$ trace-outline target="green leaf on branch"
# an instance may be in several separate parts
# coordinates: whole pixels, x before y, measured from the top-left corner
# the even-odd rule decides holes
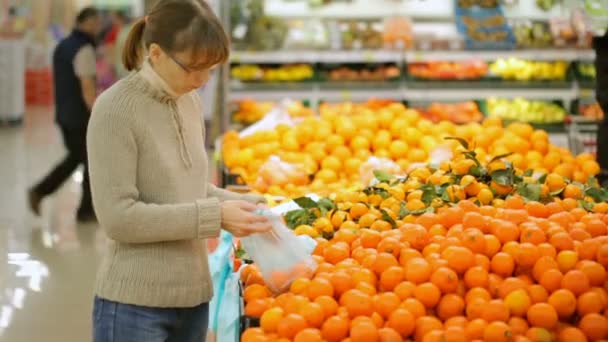
[[[540,184],[530,183],[523,183],[517,190],[518,194],[522,196],[524,198],[531,201],[539,201],[541,197],[541,186]]]
[[[514,153],[511,152],[510,153],[506,153],[501,155],[495,156],[495,157],[491,159],[490,163],[501,160],[502,159],[510,156]]]
[[[608,191],[603,188],[594,187],[590,188],[585,191],[585,195],[591,197],[596,202],[603,202],[608,201]]]
[[[480,177],[484,174],[483,169],[483,168],[477,165],[475,165],[470,168],[469,173],[475,177]]]
[[[580,205],[578,206],[590,212],[593,211],[594,205],[594,203],[586,202],[588,201],[579,200],[578,204]]]
[[[380,170],[374,170],[373,172],[374,176],[378,181],[382,182],[387,183],[396,178],[395,177],[395,176],[387,172]]]
[[[587,187],[591,188],[593,187],[597,187],[598,185],[597,179],[593,176],[589,176],[587,182]]]
[[[500,185],[507,186],[511,186],[513,183],[513,174],[512,170],[496,170],[491,174],[491,178],[493,182]]]
[[[545,174],[541,175],[538,179],[538,183],[543,184],[544,184],[548,175],[549,174]]]
[[[396,223],[394,219],[385,211],[387,210],[381,209],[382,216],[383,220],[389,222],[393,228],[396,228]]]
[[[534,173],[532,169],[530,169],[526,170],[523,174],[523,177],[531,177],[533,174]]]
[[[287,212],[285,215],[285,221],[287,226],[292,230],[301,225],[308,225],[312,223],[316,217],[307,210],[309,209],[297,209]]]
[[[405,202],[402,202],[400,205],[399,213],[398,214],[398,218],[401,219],[402,219],[408,215],[409,215],[410,212],[409,211],[405,206]]]
[[[294,202],[299,206],[304,209],[308,209],[317,208],[318,206],[318,204],[313,200],[308,197],[302,197],[294,199]]]
[[[459,142],[464,148],[468,150],[469,149],[469,145],[468,143],[465,139],[457,137],[446,137],[443,139],[448,140],[455,140]]]
[[[326,210],[327,211],[335,210],[336,208],[336,207],[335,203],[331,200],[327,198],[321,198],[317,203],[318,207],[319,207]]]
[[[428,206],[437,195],[437,190],[436,192],[435,186],[428,184],[430,185],[425,185],[420,189],[424,192],[423,193],[421,197],[421,200]]]

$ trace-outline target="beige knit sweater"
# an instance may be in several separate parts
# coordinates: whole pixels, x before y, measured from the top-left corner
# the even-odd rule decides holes
[[[227,199],[254,199],[218,188],[208,183],[208,161],[204,145],[204,127],[201,121],[201,102],[195,91],[178,97],[152,68],[147,61],[139,72],[134,72],[103,93],[96,101],[89,124],[87,142],[93,203],[101,226],[110,239],[98,273],[95,293],[102,298],[123,303],[155,307],[191,307],[210,300],[213,294],[207,258],[205,238],[218,237],[220,229],[220,201]]]

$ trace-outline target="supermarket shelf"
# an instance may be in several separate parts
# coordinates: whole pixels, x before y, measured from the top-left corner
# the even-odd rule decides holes
[[[409,62],[420,62],[437,60],[446,61],[464,61],[473,59],[480,60],[495,60],[501,58],[518,58],[532,60],[544,60],[549,61],[562,60],[569,61],[594,59],[595,55],[594,50],[560,49],[524,49],[526,50],[490,51],[409,51],[405,53],[405,59]]]
[[[364,63],[401,62],[404,58],[407,62],[444,61],[464,61],[473,59],[490,61],[502,58],[518,58],[534,60],[545,60],[549,61],[560,60],[570,61],[583,60],[593,60],[595,56],[594,50],[560,49],[531,49],[529,50],[492,51],[447,50],[427,51],[410,51],[404,52],[389,50],[336,51],[279,51],[255,52],[235,51],[231,53],[231,62],[236,63],[308,63]]]
[[[229,94],[229,99],[239,101],[237,100],[250,99],[273,101],[279,101],[284,99],[303,100],[314,98],[316,96],[314,90],[311,89],[305,90],[236,90],[233,89]]]
[[[484,88],[480,89],[460,88],[411,89],[401,84],[395,84],[391,87],[372,88],[352,87],[339,88],[321,84],[315,84],[305,88],[263,90],[250,88],[232,89],[230,93],[230,100],[237,100],[253,98],[260,100],[277,101],[286,98],[297,100],[310,100],[313,107],[321,101],[362,101],[372,98],[382,98],[398,100],[421,101],[461,101],[465,99],[486,98],[493,97],[510,99],[519,97],[537,100],[562,100],[568,103],[579,97],[578,87],[549,89],[514,88],[506,89]]]
[[[574,87],[567,89],[530,89],[524,88],[518,89],[514,88],[510,89],[496,89],[492,88],[478,89],[431,89],[406,89],[404,96],[405,100],[444,101],[451,101],[474,98],[487,98],[491,97],[504,98],[513,98],[522,97],[527,99],[544,100],[548,100],[561,99],[570,101],[578,97],[578,90]]]

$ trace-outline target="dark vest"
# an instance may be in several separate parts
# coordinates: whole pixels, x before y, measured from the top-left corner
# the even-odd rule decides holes
[[[53,55],[53,68],[54,90],[56,114],[56,120],[59,125],[63,127],[75,129],[85,129],[88,123],[90,112],[86,105],[82,92],[80,81],[75,73],[74,66],[74,58],[81,48],[88,44],[95,46],[94,39],[85,33],[75,29],[70,35],[59,43],[56,48]]]

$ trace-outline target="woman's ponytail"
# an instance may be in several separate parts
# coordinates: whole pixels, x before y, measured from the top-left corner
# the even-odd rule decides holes
[[[139,67],[141,63],[142,54],[143,50],[143,38],[144,30],[146,25],[146,21],[144,17],[142,17],[134,24],[129,33],[123,50],[122,57],[122,61],[124,66],[126,70],[131,71]]]

